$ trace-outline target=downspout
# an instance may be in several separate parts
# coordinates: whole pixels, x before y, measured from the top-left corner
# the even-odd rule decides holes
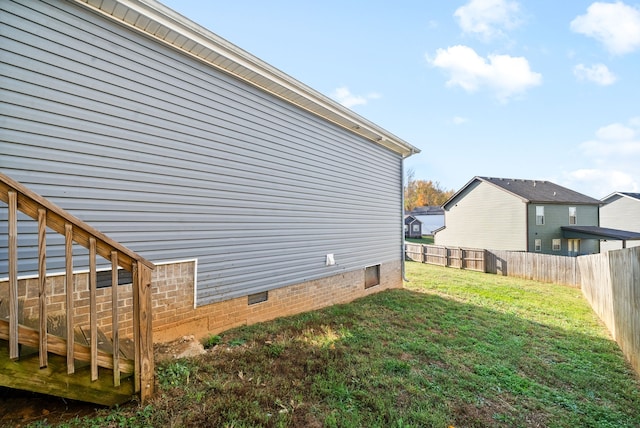
[[[401,178],[400,182],[401,192],[401,219],[402,219],[400,228],[401,232],[401,269],[402,281],[409,282],[405,274],[405,245],[404,222],[404,204],[405,200],[404,195],[404,158],[401,158]],[[410,153],[413,154],[413,151]]]

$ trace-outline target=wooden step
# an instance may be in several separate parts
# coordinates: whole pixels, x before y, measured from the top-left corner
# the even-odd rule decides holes
[[[135,396],[133,375],[123,376],[119,387],[113,387],[113,374],[111,370],[103,368],[99,368],[99,379],[91,382],[90,367],[87,362],[76,362],[76,370],[74,374],[68,376],[66,358],[53,354],[49,355],[47,368],[39,368],[39,360],[37,352],[29,353],[27,348],[18,361],[11,361],[8,357],[8,344],[6,340],[0,340],[0,385],[15,389],[19,389],[46,394],[103,405],[111,406],[129,401]]]
[[[21,325],[19,327],[19,343],[26,346],[37,347],[39,343],[39,332],[35,329]],[[66,340],[52,334],[48,334],[47,338],[48,350],[50,354],[55,354],[59,356],[66,356]],[[82,361],[86,362],[90,361],[90,349],[86,344],[78,343],[74,343],[74,354],[76,361]],[[111,369],[113,368],[113,360],[112,355],[99,349],[98,352],[98,365],[101,367]],[[133,373],[134,369],[134,361],[129,359],[120,359],[120,371],[123,373]],[[0,319],[0,339],[9,340],[9,329],[8,322]],[[127,346],[125,341],[125,348]]]

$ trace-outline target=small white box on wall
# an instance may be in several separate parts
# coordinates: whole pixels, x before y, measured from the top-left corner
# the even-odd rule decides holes
[[[326,257],[326,266],[331,266],[335,265],[335,263],[334,254],[327,254]]]

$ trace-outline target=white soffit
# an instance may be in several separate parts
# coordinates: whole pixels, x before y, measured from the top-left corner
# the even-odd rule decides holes
[[[421,152],[420,150],[378,126],[252,55],[158,2],[154,0],[72,0],[87,6],[91,9],[145,33],[211,65],[317,115],[395,152],[405,157]]]

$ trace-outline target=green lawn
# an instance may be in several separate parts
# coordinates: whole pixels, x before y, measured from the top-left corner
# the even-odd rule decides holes
[[[434,237],[432,236],[424,236],[421,238],[405,238],[406,243],[414,243],[431,245],[434,244]]]
[[[386,291],[346,304],[230,331],[210,339],[211,351],[201,357],[164,363],[158,367],[159,393],[146,407],[130,406],[100,413],[92,419],[75,419],[62,426],[122,426],[313,427],[640,427],[640,382],[577,289],[491,275],[407,262],[408,283],[405,290]]]

